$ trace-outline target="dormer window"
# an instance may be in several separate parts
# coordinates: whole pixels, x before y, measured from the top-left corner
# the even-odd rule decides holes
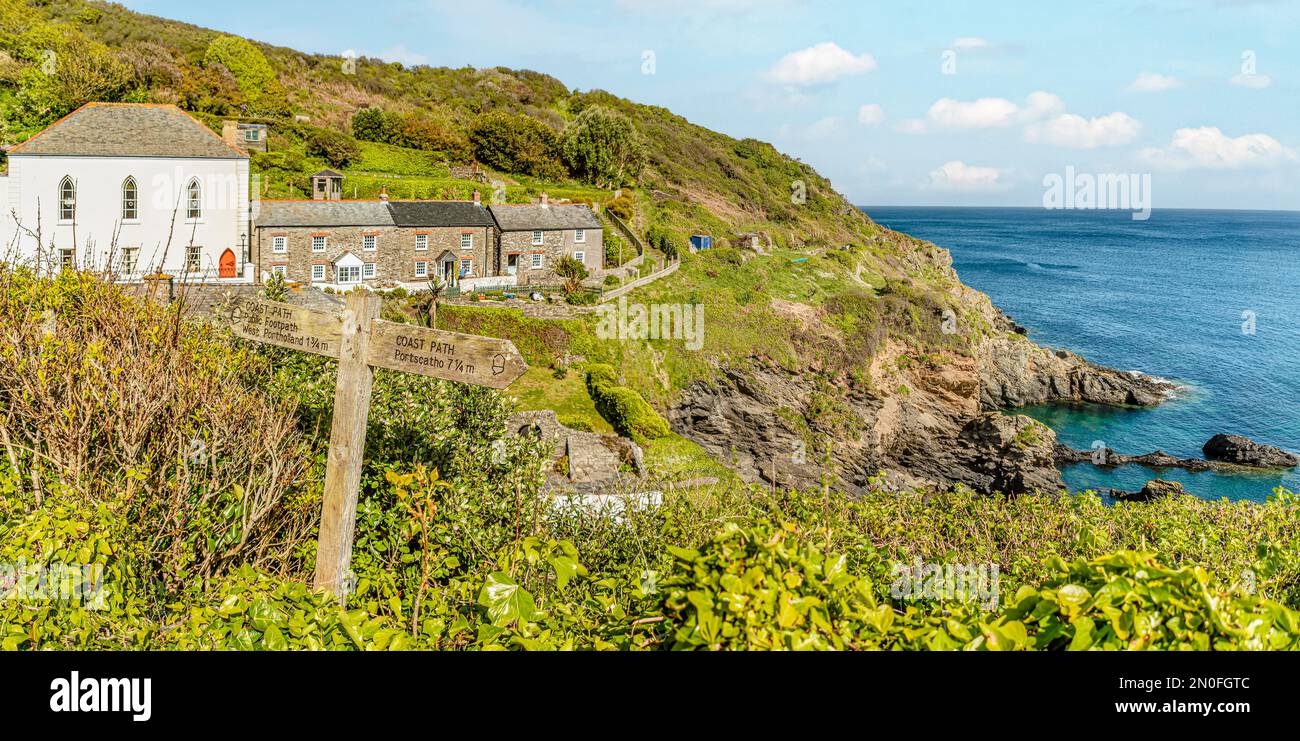
[[[121,217],[123,221],[134,221],[138,219],[138,191],[137,184],[133,177],[128,177],[124,182],[122,186],[122,202]]]
[[[65,222],[71,222],[75,220],[76,202],[76,188],[74,183],[70,177],[65,176],[62,180],[59,187],[59,220]]]
[[[197,178],[190,181],[186,189],[186,197],[187,201],[186,216],[187,220],[198,220],[202,218],[202,197],[201,186]]]

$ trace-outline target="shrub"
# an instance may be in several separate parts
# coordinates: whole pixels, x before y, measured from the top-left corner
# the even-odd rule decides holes
[[[602,363],[594,363],[587,366],[587,382],[588,390],[600,414],[621,434],[628,436],[640,443],[670,435],[668,424],[643,397],[632,389],[617,384],[617,375],[613,367]]]
[[[560,158],[560,143],[557,133],[544,123],[527,115],[513,114],[500,110],[495,110],[479,117],[471,127],[470,136],[476,158],[482,163],[505,172],[526,174],[549,179],[562,179],[566,174]]]
[[[211,576],[229,565],[273,560],[290,569],[308,533],[317,490],[308,484],[314,460],[310,441],[297,431],[292,403],[273,403],[250,379],[266,367],[248,348],[229,344],[215,326],[185,321],[184,299],[168,307],[126,296],[120,288],[81,273],[65,272],[51,280],[0,268],[0,391],[5,419],[6,464],[21,471],[31,484],[18,490],[23,500],[40,504],[54,485],[88,502],[121,503],[120,515],[140,531],[135,536],[148,546],[150,568],[171,588]]]
[[[565,161],[571,172],[593,184],[619,186],[638,177],[646,159],[646,142],[629,119],[621,113],[601,105],[593,105],[583,110],[565,130],[562,137],[562,147]]]
[[[674,649],[832,649],[876,647],[876,642],[867,643],[860,635],[869,630],[883,634],[894,618],[892,607],[877,604],[869,583],[849,573],[847,560],[842,556],[826,556],[799,534],[794,526],[777,527],[762,521],[747,529],[730,522],[702,549],[669,548],[675,558],[674,571],[662,582],[662,609],[673,627],[669,646]]]
[[[235,36],[221,36],[212,40],[205,51],[204,64],[209,67],[220,66],[228,70],[234,77],[247,104],[247,115],[285,116],[289,111],[287,92],[279,80],[273,68],[258,47],[246,39]]]
[[[360,150],[356,142],[350,137],[342,133],[324,129],[317,129],[311,133],[306,146],[306,151],[308,155],[322,158],[332,166],[338,168],[345,168],[359,157]]]
[[[655,224],[648,229],[646,235],[646,244],[662,252],[670,259],[675,259],[686,252],[686,240],[679,234],[661,225]]]
[[[632,198],[630,192],[625,190],[615,198],[610,200],[605,206],[606,210],[612,213],[625,222],[629,222],[634,217],[634,203]]]

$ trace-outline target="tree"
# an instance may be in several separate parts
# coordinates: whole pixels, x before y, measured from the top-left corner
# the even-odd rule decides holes
[[[259,49],[248,40],[238,36],[221,36],[210,42],[205,53],[204,64],[209,67],[220,65],[233,75],[247,103],[248,113],[255,115],[282,115],[288,112],[287,92],[278,79],[274,69]]]
[[[646,147],[644,139],[625,115],[604,106],[595,105],[585,108],[564,131],[562,145],[565,161],[571,171],[593,184],[619,186],[628,180],[636,178],[644,164]]]
[[[417,113],[408,114],[402,118],[400,127],[391,143],[408,148],[440,152],[450,160],[458,162],[468,161],[472,155],[469,140],[445,112],[437,111],[432,115]]]
[[[497,110],[479,117],[471,128],[470,137],[476,159],[489,166],[506,172],[526,174],[551,179],[558,179],[564,176],[559,137],[556,132],[544,123],[530,116]]]
[[[318,129],[313,132],[308,140],[306,149],[308,155],[322,158],[334,167],[343,168],[357,159],[360,153],[359,148],[353,139],[342,133],[326,129]]]
[[[571,294],[580,290],[582,281],[588,277],[588,272],[583,263],[570,256],[563,256],[557,262],[555,270],[556,274],[565,279],[565,292]]]
[[[360,109],[354,114],[351,122],[353,135],[357,140],[382,143],[392,143],[402,124],[402,117],[397,114],[391,114],[378,107],[369,107]]]

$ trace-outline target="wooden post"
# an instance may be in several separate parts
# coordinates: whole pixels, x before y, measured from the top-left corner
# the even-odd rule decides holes
[[[367,290],[355,290],[347,296],[343,320],[337,383],[326,475],[314,584],[316,588],[326,590],[344,600],[348,586],[346,579],[350,566],[368,415],[372,389],[373,371],[368,362],[371,323],[378,317],[381,300]]]

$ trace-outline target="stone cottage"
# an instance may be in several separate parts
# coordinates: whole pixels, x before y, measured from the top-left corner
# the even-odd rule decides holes
[[[360,285],[378,288],[425,289],[430,281],[443,281],[455,286],[463,278],[481,277],[492,269],[496,246],[495,223],[488,211],[477,202],[432,201],[416,202],[310,200],[306,201],[263,201],[254,226],[256,248],[264,280],[277,273],[292,281],[343,290]]]
[[[542,193],[539,204],[517,205],[494,204],[489,207],[499,233],[500,275],[515,276],[517,285],[554,284],[561,280],[555,273],[556,262],[562,257],[572,257],[583,263],[590,273],[603,267],[603,225],[589,206],[550,204],[546,195]]]

